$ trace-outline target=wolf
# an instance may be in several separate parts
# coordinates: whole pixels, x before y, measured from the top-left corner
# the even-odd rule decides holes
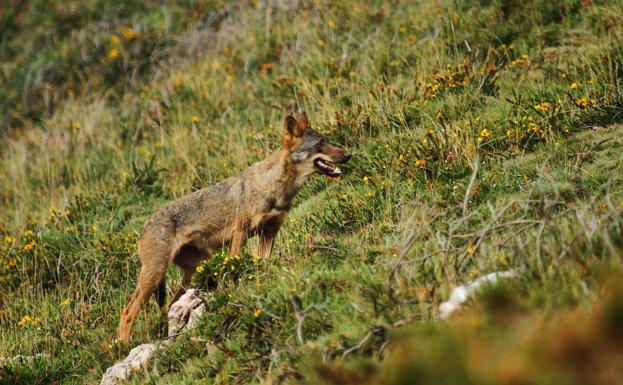
[[[265,159],[255,163],[240,173],[211,186],[199,190],[168,203],[159,209],[145,222],[138,249],[138,254],[141,265],[136,288],[127,305],[122,312],[118,329],[118,340],[129,341],[133,324],[140,309],[153,293],[160,307],[164,309],[166,288],[165,275],[171,264],[176,264],[183,272],[181,286],[171,303],[176,301],[190,284],[197,267],[217,249],[229,246],[229,255],[237,255],[247,239],[253,236],[259,236],[258,255],[266,261],[270,256],[275,238],[290,211],[294,197],[308,179],[315,174],[323,174],[332,177],[340,177],[341,171],[335,164],[347,162],[351,157],[350,153],[329,143],[325,137],[312,128],[304,110],[296,115],[292,104],[284,121],[283,145]]]

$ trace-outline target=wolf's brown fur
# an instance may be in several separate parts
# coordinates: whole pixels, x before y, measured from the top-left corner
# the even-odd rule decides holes
[[[190,283],[197,266],[205,259],[209,258],[213,250],[229,244],[231,255],[237,255],[247,238],[256,235],[260,236],[258,255],[265,259],[269,258],[275,237],[290,210],[292,199],[309,177],[318,172],[338,175],[339,171],[332,173],[326,162],[346,162],[351,157],[346,151],[330,145],[325,138],[311,128],[305,112],[301,112],[296,119],[290,114],[285,118],[284,145],[267,158],[252,165],[244,171],[221,182],[170,202],[154,213],[146,222],[139,245],[139,258],[142,264],[136,289],[121,316],[118,332],[119,340],[129,340],[132,325],[141,307],[156,289],[160,307],[164,305],[164,276],[172,262],[183,270],[182,286],[172,301],[178,300]],[[325,167],[317,165],[320,159]]]

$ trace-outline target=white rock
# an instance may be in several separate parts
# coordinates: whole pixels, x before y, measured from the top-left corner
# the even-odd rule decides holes
[[[488,283],[490,284],[495,282],[502,278],[511,278],[517,276],[516,272],[512,270],[491,273],[478,278],[466,284],[456,287],[452,292],[448,301],[442,303],[439,307],[439,317],[442,319],[446,319],[456,310],[460,309],[461,305],[469,299],[483,284]]]
[[[203,300],[199,295],[199,290],[194,289],[190,289],[173,304],[168,314],[169,337],[174,337],[184,327],[191,329],[196,326],[197,321],[205,312],[207,308]],[[132,373],[144,368],[155,353],[156,349],[163,350],[165,346],[161,344],[151,344],[147,343],[138,346],[132,349],[124,360],[107,369],[99,385],[114,385],[123,380],[127,379]]]
[[[148,361],[153,357],[154,353],[157,348],[162,349],[154,344],[147,343],[138,346],[132,349],[124,361],[120,362],[109,368],[107,370],[101,380],[100,385],[113,385],[119,383],[117,382],[128,378],[132,372],[134,372],[146,366]]]
[[[189,330],[197,326],[197,323],[200,318],[205,312],[207,308],[205,304],[201,304],[200,306],[192,310],[187,324],[186,326]]]
[[[168,315],[168,330],[169,338],[179,333],[182,328],[186,327],[190,329],[196,326],[197,321],[206,310],[206,306],[203,300],[199,295],[199,290],[193,289],[189,289],[172,305]]]

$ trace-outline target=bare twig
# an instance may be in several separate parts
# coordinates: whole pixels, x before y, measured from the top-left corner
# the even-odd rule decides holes
[[[459,234],[453,235],[453,238],[458,238],[462,239],[480,237],[486,235],[486,232],[491,232],[500,229],[508,227],[512,227],[517,225],[521,225],[525,224],[532,225],[541,223],[543,221],[537,220],[533,220],[524,219],[520,220],[517,220],[498,224],[494,226],[490,226],[484,230],[488,231],[481,230],[481,231],[464,234]]]
[[[354,346],[350,348],[345,350],[342,355],[342,359],[346,358],[351,353],[360,349],[364,347],[367,342],[375,335],[384,335],[386,330],[384,326],[375,326]]]
[[[420,219],[416,221],[414,214],[409,221],[411,223],[416,223],[416,225],[411,227],[408,233],[404,239],[396,262],[394,267],[390,273],[390,281],[392,280],[404,261],[407,255],[411,250],[416,241],[420,239],[425,228],[428,228],[428,225],[436,220],[440,214],[433,215],[431,218],[427,220],[428,216],[433,212],[429,209],[423,212]]]
[[[297,321],[296,332],[297,340],[300,345],[304,345],[305,341],[303,333],[303,323],[305,319],[306,314],[312,310],[319,310],[323,308],[328,302],[328,298],[321,304],[312,304],[303,310],[301,310],[299,305],[296,300],[295,297],[291,297],[290,301],[293,307],[295,313],[295,317]]]
[[[171,340],[177,338],[177,337],[188,333],[196,329],[199,326],[194,326],[196,327],[189,328],[185,328],[181,331],[164,337],[162,338],[164,341]]]
[[[342,358],[344,358],[353,352],[361,348],[372,336],[374,334],[374,330],[370,330],[359,342],[358,344],[344,351],[342,355]]]
[[[463,216],[466,216],[467,212],[467,208],[471,194],[471,191],[476,180],[477,175],[479,170],[480,162],[480,156],[477,152],[474,161],[474,168],[468,185],[466,189],[463,202],[462,209]]]
[[[273,313],[269,312],[262,304],[259,299],[256,302],[257,305],[262,312],[266,314],[275,319],[281,320],[282,318]]]

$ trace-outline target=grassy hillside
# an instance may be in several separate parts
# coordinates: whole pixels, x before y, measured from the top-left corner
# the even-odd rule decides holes
[[[280,145],[285,105],[293,97],[306,109],[314,127],[354,154],[341,179],[316,178],[301,191],[279,236],[269,265],[254,260],[255,241],[249,242],[240,258],[226,259],[223,251],[201,266],[193,284],[205,289],[209,311],[198,328],[181,336],[129,383],[313,384],[605,384],[622,383],[623,289],[620,278],[623,252],[623,2],[587,0],[327,2],[318,1],[176,2],[97,0],[71,2],[26,0],[0,10],[1,82],[0,105],[0,357],[44,354],[33,360],[0,363],[0,383],[98,383],[104,369],[123,358],[133,345],[161,338],[163,319],[152,300],[139,317],[131,346],[114,342],[119,313],[135,286],[138,268],[136,245],[144,220],[161,204],[222,179],[263,158]],[[484,290],[460,313],[446,322],[438,319],[437,308],[454,287],[491,271],[516,270],[517,278]],[[174,268],[168,275],[170,292],[180,276]]]

